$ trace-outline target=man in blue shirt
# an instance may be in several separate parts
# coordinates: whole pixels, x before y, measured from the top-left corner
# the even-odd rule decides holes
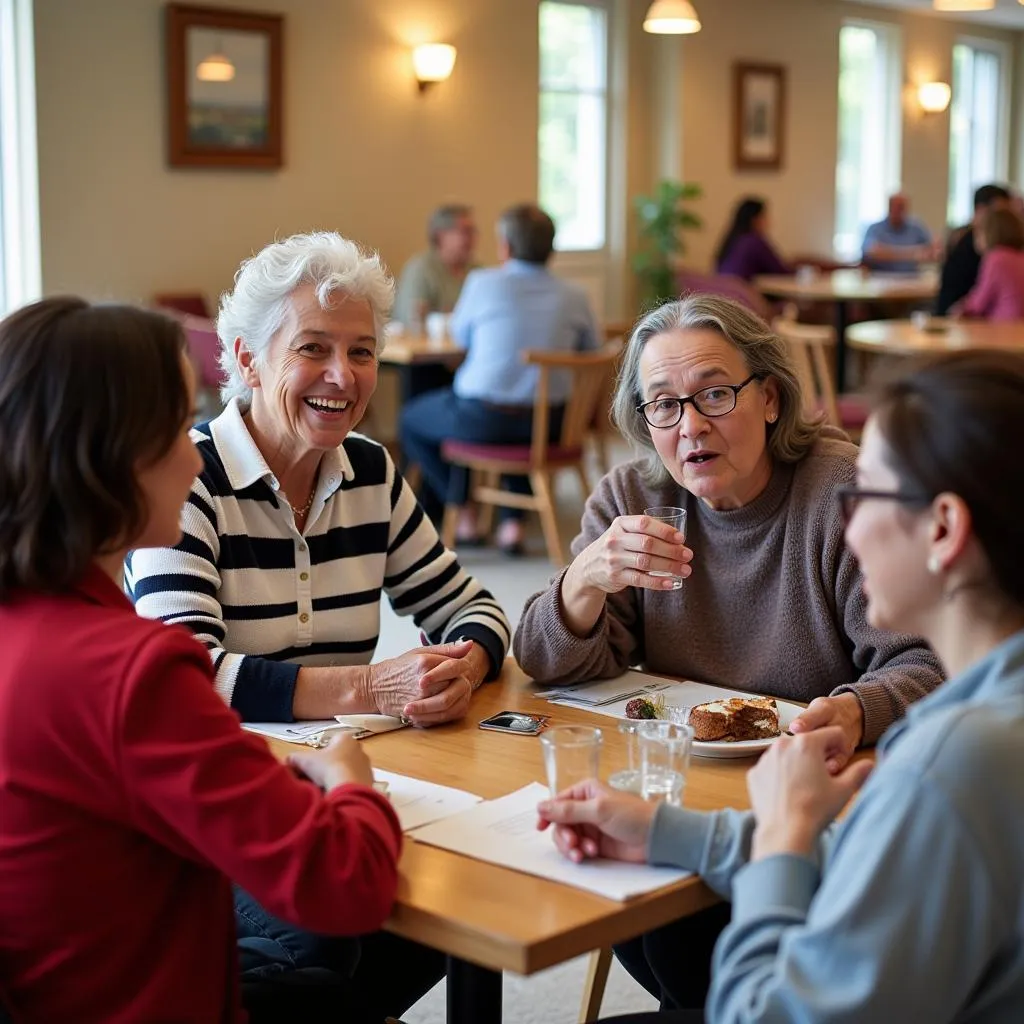
[[[476,529],[472,511],[466,507],[467,480],[465,472],[444,462],[440,450],[443,440],[454,439],[491,444],[529,444],[531,437],[533,402],[540,370],[521,361],[526,349],[565,352],[597,348],[596,325],[583,289],[556,277],[545,268],[553,250],[555,227],[550,217],[536,206],[524,204],[505,211],[498,221],[498,267],[475,270],[466,279],[448,330],[454,342],[466,350],[466,358],[454,377],[453,388],[423,393],[405,406],[400,420],[400,436],[404,454],[421,467],[424,483],[421,500],[427,513],[438,517],[446,500],[462,506],[457,537],[464,542],[476,539]],[[520,553],[522,546],[522,510],[504,509],[496,543],[508,553]],[[555,374],[550,384],[552,434],[559,432],[570,380]],[[516,476],[507,481],[508,489],[529,494],[529,480]]]
[[[922,222],[909,216],[909,200],[904,194],[895,194],[889,200],[887,218],[869,226],[866,232],[863,245],[863,262],[873,270],[892,272],[913,273],[918,272],[920,263],[937,257],[930,233]]]

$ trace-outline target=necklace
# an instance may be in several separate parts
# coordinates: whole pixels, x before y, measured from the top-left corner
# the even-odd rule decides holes
[[[300,507],[295,506],[289,500],[288,503],[294,515],[300,517],[304,516],[310,511],[316,491],[316,483],[315,481],[307,501]]]

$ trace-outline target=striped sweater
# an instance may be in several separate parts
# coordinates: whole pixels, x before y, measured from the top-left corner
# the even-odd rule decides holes
[[[246,721],[290,721],[298,666],[359,665],[370,663],[378,640],[382,589],[399,615],[410,615],[433,643],[472,638],[487,650],[495,677],[507,652],[511,628],[499,605],[444,546],[384,447],[360,435],[351,433],[339,448],[324,454],[305,532],[297,531],[292,511],[242,418],[244,410],[235,399],[218,418],[194,428],[192,435],[205,463],[182,513],[183,538],[173,549],[140,549],[128,554],[124,583],[140,615],[188,627],[210,650],[218,693]]]

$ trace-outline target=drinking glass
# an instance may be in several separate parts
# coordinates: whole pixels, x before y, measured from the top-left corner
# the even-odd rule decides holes
[[[691,726],[660,720],[642,722],[639,732],[639,741],[641,760],[641,795],[649,802],[664,802],[681,807],[692,746],[694,732]]]
[[[640,793],[640,765],[638,731],[641,723],[636,720],[626,720],[619,723],[618,730],[625,737],[627,756],[627,768],[611,773],[608,779],[608,784],[613,788],[627,792]]]
[[[667,524],[680,532],[683,536],[685,542],[685,529],[687,512],[684,508],[665,506],[645,508],[643,514],[648,517]],[[649,576],[669,578],[673,581],[672,590],[682,589],[683,578],[670,572],[658,570],[648,571]]]
[[[602,733],[598,728],[579,726],[559,726],[547,730],[540,736],[549,788],[552,797],[572,786],[587,779],[598,778]]]

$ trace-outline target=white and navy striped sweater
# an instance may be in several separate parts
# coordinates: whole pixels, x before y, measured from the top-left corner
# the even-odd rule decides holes
[[[351,433],[339,448],[323,455],[316,492],[303,535],[297,531],[291,509],[244,423],[240,406],[235,399],[219,417],[191,431],[205,465],[182,512],[183,538],[174,549],[138,549],[126,561],[126,588],[141,615],[188,627],[211,651],[219,694],[247,721],[289,721],[298,666],[369,664],[377,644],[382,589],[399,615],[410,615],[434,644],[466,637],[480,643],[490,655],[493,676],[499,671],[510,641],[510,626],[499,605],[444,546],[384,447],[362,436]]]

